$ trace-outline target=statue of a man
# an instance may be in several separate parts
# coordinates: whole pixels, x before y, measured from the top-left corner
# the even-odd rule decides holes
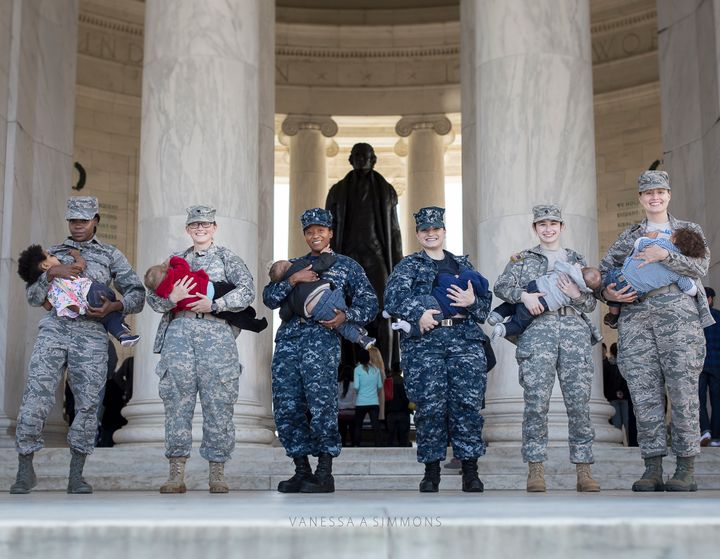
[[[353,146],[348,160],[354,169],[331,188],[326,199],[326,209],[331,211],[334,219],[331,246],[337,253],[351,257],[363,267],[378,297],[381,311],[383,308],[383,295],[388,277],[393,268],[403,257],[401,235],[396,208],[398,200],[395,188],[373,169],[377,159],[372,146],[366,143],[358,143]],[[398,358],[389,322],[380,316],[368,326],[369,333],[378,339],[378,346],[388,369]]]

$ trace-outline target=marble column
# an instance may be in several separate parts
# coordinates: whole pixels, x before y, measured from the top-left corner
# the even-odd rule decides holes
[[[324,208],[328,190],[326,158],[328,154],[328,140],[337,134],[338,126],[330,117],[309,115],[290,115],[282,122],[282,133],[289,138],[290,172],[290,188],[288,246],[288,255],[292,257],[304,254],[309,250],[302,236],[298,234],[299,228],[299,217],[306,209],[316,207]],[[330,143],[331,155],[333,145]]]
[[[669,0],[657,0],[658,40],[664,168],[670,175],[673,195],[670,210],[676,217],[693,221],[701,225],[710,244],[712,259],[709,277],[704,281],[716,289],[720,288],[720,227],[714,217],[720,202],[720,88],[720,1],[716,0],[678,2]]]
[[[396,123],[396,134],[407,139],[407,181],[406,202],[409,213],[405,222],[407,227],[403,230],[404,248],[405,253],[420,250],[415,235],[415,224],[412,214],[422,207],[431,206],[445,207],[444,170],[444,156],[448,138],[452,142],[450,120],[444,115],[428,114],[405,116]]]
[[[191,244],[184,227],[187,206],[202,203],[217,207],[217,243],[228,247],[242,257],[255,279],[259,294],[254,305],[260,315],[269,316],[260,299],[267,263],[272,257],[274,102],[274,3],[261,0],[209,0],[202,3],[149,0],[146,5],[139,192],[138,268],[142,270]],[[269,329],[259,335],[243,331],[238,339],[239,355],[244,368],[234,417],[239,444],[269,444],[275,439],[271,415],[270,374],[271,334]],[[164,439],[163,406],[158,396],[158,381],[155,372],[158,356],[152,353],[153,340],[160,315],[147,308],[136,320],[142,340],[136,349],[133,398],[124,413],[130,423],[114,436],[117,443],[161,443]],[[198,405],[193,430],[193,439],[201,439],[201,417]]]
[[[461,55],[464,249],[493,284],[513,253],[538,243],[531,229],[531,206],[541,203],[557,203],[562,206],[567,228],[562,243],[586,255],[589,262],[597,265],[598,246],[589,0],[461,0]],[[485,437],[493,444],[516,444],[521,441],[523,399],[514,356],[515,346],[503,340],[495,345],[499,364],[489,377],[485,411]],[[600,356],[597,347],[594,353],[596,366],[590,408],[598,442],[619,442],[620,434],[606,422],[613,411],[603,397]],[[567,417],[557,382],[550,403],[549,432],[551,444],[565,445],[567,440]]]
[[[74,105],[78,4],[77,0],[11,0],[0,3],[0,182],[0,204],[2,211],[0,218],[0,446],[14,446],[14,426],[24,387],[28,362],[37,331],[37,324],[44,311],[28,307],[25,297],[25,285],[16,274],[18,253],[33,242],[47,246],[59,242],[68,234],[64,218],[65,198],[71,194],[74,117]],[[45,424],[44,435],[47,446],[63,445],[67,428],[61,414],[62,390],[58,387],[58,401]]]

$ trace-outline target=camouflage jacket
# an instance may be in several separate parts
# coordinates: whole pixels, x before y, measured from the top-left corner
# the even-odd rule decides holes
[[[496,296],[503,300],[513,304],[521,303],[521,295],[529,283],[547,273],[548,260],[542,253],[540,245],[513,255],[502,273],[497,279],[493,289]],[[588,315],[595,309],[596,301],[592,293],[581,293],[579,297],[572,300],[571,307],[577,311],[590,329],[593,344],[602,340],[602,336],[597,327],[593,324]],[[582,266],[587,266],[584,257],[571,249],[565,249],[568,263],[572,265],[578,263]]]
[[[89,241],[77,242],[68,237],[61,245],[54,245],[47,251],[58,258],[62,264],[69,264],[75,261],[70,254],[70,249],[77,249],[86,261],[86,268],[81,276],[108,286],[112,284],[122,296],[123,310],[124,315],[139,313],[143,309],[145,302],[145,289],[140,279],[122,252],[113,245],[102,243],[94,236]],[[27,300],[31,306],[42,306],[47,296],[50,283],[45,271],[35,283],[27,287],[26,294]],[[50,313],[56,313],[55,309],[51,309]]]
[[[227,248],[212,244],[207,250],[195,252],[192,246],[182,252],[174,254],[185,259],[189,263],[191,270],[196,271],[203,268],[212,282],[227,282],[237,286],[232,291],[215,300],[219,311],[238,312],[251,305],[255,298],[255,288],[253,279],[246,265],[242,259]],[[157,354],[161,352],[168,326],[173,317],[171,311],[175,305],[167,299],[160,297],[152,291],[148,291],[148,303],[153,310],[163,314],[157,330],[153,351]],[[239,330],[234,328],[235,335],[239,335]]]
[[[715,323],[710,312],[704,288],[700,279],[707,274],[710,261],[709,247],[704,258],[690,258],[678,252],[670,252],[667,258],[660,263],[676,273],[693,278],[698,288],[695,298],[699,316],[702,326],[706,327]],[[639,223],[630,226],[622,232],[618,238],[608,250],[599,267],[604,279],[606,274],[613,268],[621,268],[627,256],[632,253],[635,241],[646,234],[647,218]],[[708,247],[704,234],[700,226],[692,222],[679,220],[669,215],[670,228],[674,231],[679,228],[688,228],[700,234]],[[595,296],[599,299],[604,301],[602,295],[603,287],[595,290]]]
[[[334,289],[342,289],[349,307],[346,314],[346,320],[362,326],[374,319],[378,311],[378,304],[376,295],[362,267],[355,261],[347,256],[336,254],[337,261],[326,271],[322,275],[322,279],[330,282]],[[263,290],[263,302],[269,309],[276,309],[280,307],[287,296],[293,288],[290,284],[288,278],[279,282],[270,282]],[[309,328],[325,328],[313,321],[301,322],[301,317],[293,316],[290,320],[282,323],[276,334],[276,341],[299,336]],[[299,258],[293,258],[289,262],[296,262]],[[310,258],[309,254],[301,258]]]
[[[411,323],[417,323],[425,311],[431,308],[438,308],[438,302],[431,294],[437,273],[437,267],[433,259],[423,251],[419,251],[407,256],[396,265],[389,278],[384,294],[385,310],[394,317],[406,320]],[[492,296],[489,291],[483,294],[476,294],[476,302],[467,308],[468,315],[475,327],[468,330],[467,338],[483,340],[486,338],[479,325],[484,322],[489,312]],[[460,272],[467,270],[474,270],[467,256],[460,256],[452,255],[459,267]],[[403,339],[408,335],[402,333]]]

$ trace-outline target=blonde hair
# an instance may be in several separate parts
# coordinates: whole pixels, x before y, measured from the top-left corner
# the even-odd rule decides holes
[[[376,368],[384,375],[385,367],[384,362],[380,351],[377,347],[373,346],[368,349],[369,357],[369,361],[370,365]]]

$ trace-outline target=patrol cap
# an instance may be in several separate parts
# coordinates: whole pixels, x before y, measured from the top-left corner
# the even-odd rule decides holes
[[[547,220],[557,221],[562,223],[564,222],[562,217],[561,208],[555,204],[547,204],[543,205],[537,205],[532,208],[533,216],[533,224],[534,224],[540,221]]]
[[[432,228],[445,228],[444,217],[445,210],[446,209],[434,206],[429,207],[424,207],[418,210],[414,215],[416,223],[416,231],[426,230]]]
[[[638,193],[641,193],[647,190],[654,189],[664,189],[671,190],[668,174],[665,171],[649,170],[641,173],[638,179]]]
[[[214,223],[215,219],[216,209],[209,206],[199,205],[195,205],[187,208],[187,214],[186,225],[198,222],[207,222]]]
[[[83,196],[79,197],[70,197],[67,201],[67,207],[65,215],[66,220],[80,219],[81,220],[91,220],[97,215],[99,215],[99,204],[96,197],[88,196]]]
[[[301,216],[300,219],[303,231],[312,225],[318,225],[330,228],[332,227],[332,223],[333,217],[330,211],[320,208],[307,209]]]

